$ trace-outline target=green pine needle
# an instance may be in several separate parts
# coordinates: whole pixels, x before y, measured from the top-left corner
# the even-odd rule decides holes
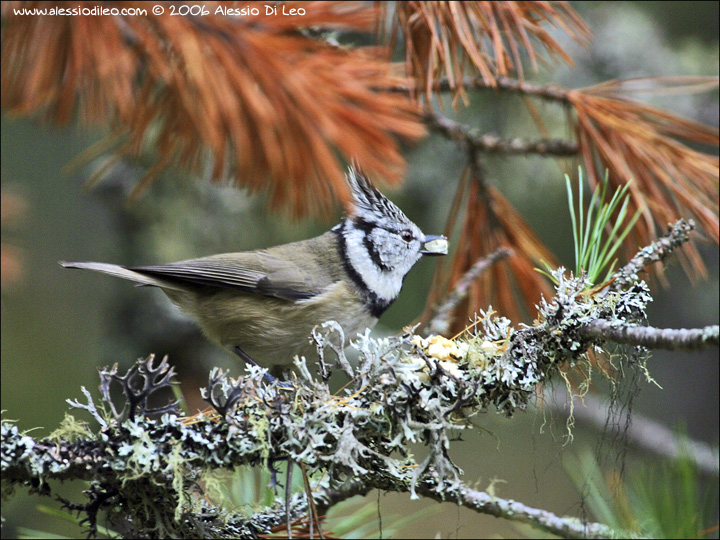
[[[601,275],[605,274],[603,281],[607,281],[614,271],[617,261],[613,257],[641,215],[643,210],[638,210],[623,229],[622,225],[628,215],[629,195],[629,182],[615,192],[609,202],[605,202],[609,184],[607,170],[603,183],[594,190],[586,215],[583,204],[584,193],[582,169],[579,167],[577,210],[571,183],[569,176],[565,175],[575,252],[575,275],[585,274],[591,286],[599,283]],[[618,208],[617,215],[614,222],[610,221]],[[606,232],[611,224],[611,233]]]

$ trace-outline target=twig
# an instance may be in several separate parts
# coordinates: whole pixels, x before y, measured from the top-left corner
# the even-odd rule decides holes
[[[612,322],[602,319],[596,319],[581,328],[580,332],[585,338],[596,339],[604,339],[625,344],[639,345],[654,349],[674,349],[697,350],[719,345],[719,330],[718,325],[695,329],[662,329],[623,323],[619,321]],[[616,273],[608,291],[623,291],[640,279],[638,274],[651,264],[662,261],[689,239],[690,232],[696,227],[694,221],[681,219],[675,223],[665,235],[641,250],[623,267]]]
[[[442,493],[438,493],[434,486],[426,484],[417,487],[418,493],[441,502],[455,499],[461,505],[482,514],[487,514],[510,521],[529,524],[550,533],[565,538],[613,538],[623,533],[601,523],[581,521],[573,517],[562,517],[548,511],[531,507],[519,502],[509,499],[504,499],[489,495],[488,493],[474,490],[459,481],[456,485],[443,488]]]
[[[671,349],[697,350],[719,345],[719,326],[715,325],[697,329],[665,329],[629,324],[618,321],[611,322],[603,319],[597,319],[590,322],[579,330],[583,337],[591,339],[604,339],[624,344],[639,345],[654,349]],[[689,240],[689,234],[695,227],[694,221],[681,219],[672,226],[668,233],[648,246],[642,249],[622,268],[616,273],[608,291],[621,291],[639,280],[638,274],[652,263],[663,261],[676,249]]]
[[[483,89],[501,89],[521,93],[525,95],[537,97],[551,101],[566,103],[570,103],[567,96],[569,89],[556,85],[538,85],[505,77],[498,77],[495,81],[496,83],[494,87],[484,82],[481,76],[475,77],[465,77],[462,82],[462,86],[466,88]],[[432,90],[439,92],[450,92],[455,91],[456,87],[454,82],[445,77],[436,81],[436,83],[432,86]],[[407,93],[411,91],[410,85],[400,85],[393,88],[391,91]],[[415,90],[424,91],[425,87],[419,85]]]
[[[644,346],[653,349],[665,349],[674,350],[678,349],[691,350],[697,350],[704,349],[710,346],[718,346],[720,329],[718,325],[708,326],[698,329],[665,329],[643,326],[632,326],[626,325],[618,326],[606,320],[596,318],[580,330],[584,337],[609,340],[618,343]]]
[[[534,141],[521,138],[504,139],[494,135],[484,134],[478,129],[454,121],[437,113],[425,113],[425,119],[429,127],[433,130],[443,134],[453,140],[465,143],[472,148],[487,153],[524,154],[553,155],[558,156],[575,156],[578,152],[578,147],[576,143],[558,139],[541,139]]]
[[[436,308],[435,314],[426,327],[425,334],[445,334],[448,330],[453,318],[452,313],[457,306],[468,294],[468,290],[474,281],[486,270],[498,261],[510,256],[513,252],[507,248],[501,248],[486,256],[481,258],[473,264],[457,282],[454,289],[447,296],[442,304]]]
[[[558,85],[538,85],[505,77],[500,77],[496,80],[497,84],[497,88],[518,92],[526,95],[538,97],[543,99],[565,103],[569,103],[568,94],[570,90]],[[473,87],[480,88],[479,83],[476,81],[472,81]]]
[[[287,474],[285,490],[285,508],[286,530],[288,538],[292,538],[292,530],[291,509],[290,504],[292,492],[292,474],[294,463],[292,459],[288,458],[287,463]]]
[[[317,528],[318,533],[320,540],[325,538],[321,528],[320,515],[317,510],[317,507],[314,500],[306,466],[303,462],[298,462],[301,469],[308,502],[308,512],[309,522],[310,538],[313,538],[313,521]]]
[[[681,245],[689,240],[690,232],[695,229],[695,221],[682,219],[673,225],[669,232],[648,246],[642,249],[623,267],[615,274],[613,282],[610,287],[611,290],[622,290],[639,279],[638,274],[651,264],[657,262],[662,261]]]
[[[479,513],[531,525],[550,533],[567,538],[605,538],[618,536],[619,532],[601,523],[584,522],[574,517],[560,517],[551,512],[531,507],[519,502],[490,495],[488,493],[474,490],[460,481],[450,486],[444,485],[440,490],[434,482],[426,481],[417,485],[417,493],[440,502],[454,501],[458,504]],[[322,488],[316,491],[315,500],[322,507],[329,507],[357,495],[365,495],[373,488],[392,491],[404,491],[408,489],[400,484],[391,482],[380,485],[370,485],[356,480],[352,480],[337,488]],[[438,478],[434,474],[429,478]]]
[[[633,411],[630,424],[626,423],[624,418],[618,418],[615,422],[621,425],[630,425],[627,433],[628,441],[637,447],[663,457],[670,458],[676,458],[683,453],[691,458],[702,472],[716,476],[720,475],[720,465],[717,452],[712,446],[702,441],[692,439],[685,435],[676,433],[662,424],[640,413]],[[603,399],[589,393],[584,396],[580,405],[576,403],[572,415],[578,420],[592,425],[601,430],[606,429],[608,422],[608,408]],[[564,412],[567,393],[563,386],[554,389],[555,395],[544,401],[544,405],[550,407],[558,412]]]

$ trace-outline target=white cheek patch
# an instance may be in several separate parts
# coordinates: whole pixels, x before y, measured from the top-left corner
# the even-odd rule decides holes
[[[367,286],[368,290],[374,293],[382,300],[392,301],[397,297],[401,289],[405,271],[385,272],[378,267],[372,259],[363,242],[365,233],[357,229],[351,228],[345,232],[347,258],[350,264]]]

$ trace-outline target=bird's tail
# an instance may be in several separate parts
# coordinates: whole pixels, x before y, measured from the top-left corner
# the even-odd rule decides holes
[[[138,283],[143,285],[156,286],[165,289],[175,289],[182,290],[179,286],[170,282],[150,276],[141,273],[122,266],[108,263],[88,262],[74,262],[58,261],[62,267],[71,268],[85,269],[103,273]]]

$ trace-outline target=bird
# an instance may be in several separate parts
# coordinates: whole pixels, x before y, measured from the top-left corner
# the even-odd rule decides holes
[[[196,320],[207,338],[246,361],[268,369],[275,376],[283,375],[296,355],[310,357],[316,352],[310,336],[315,326],[331,320],[338,322],[347,337],[372,327],[399,295],[406,275],[423,255],[447,255],[448,241],[443,235],[426,235],[393,203],[378,190],[354,164],[346,174],[352,197],[349,211],[337,225],[320,236],[278,246],[250,251],[220,254],[165,264],[132,267],[98,262],[58,262],[62,267],[90,270],[129,280],[141,285],[159,287],[180,310]]]

